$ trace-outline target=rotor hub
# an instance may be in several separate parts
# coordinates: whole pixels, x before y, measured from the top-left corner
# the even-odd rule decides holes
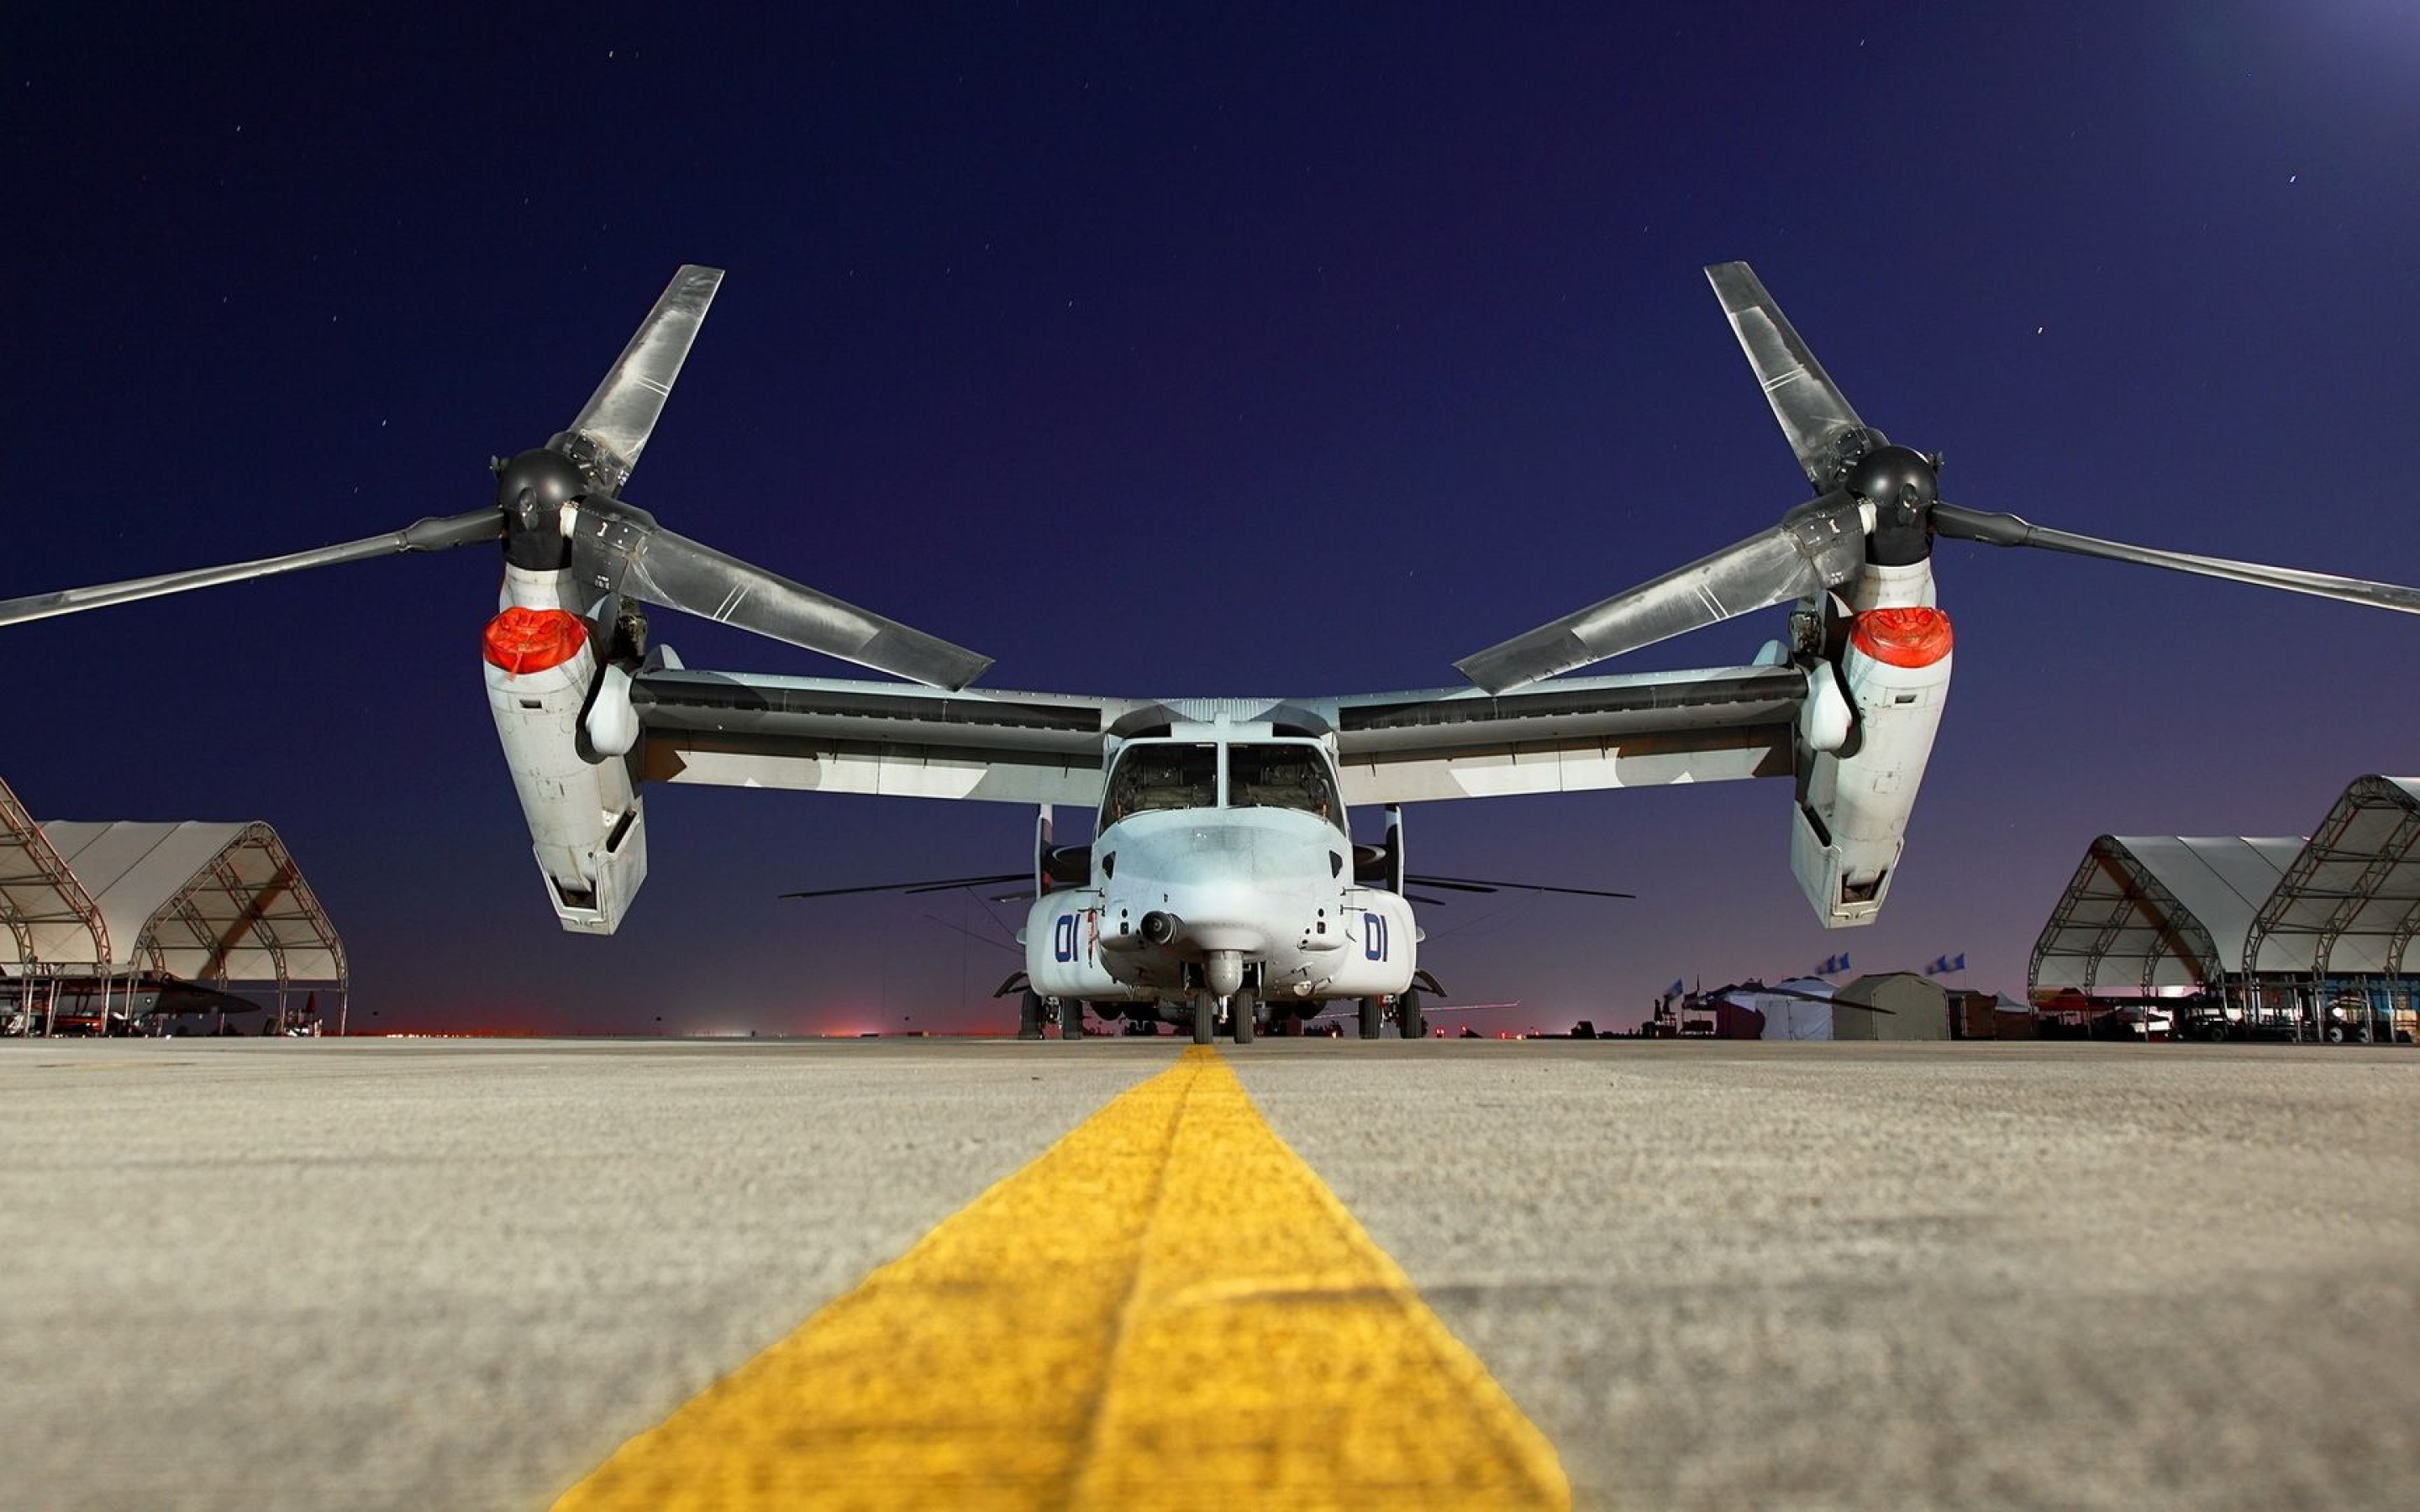
[[[1852,493],[1884,510],[1900,509],[1919,514],[1930,508],[1937,496],[1937,476],[1931,459],[1909,447],[1887,445],[1873,449],[1859,459],[1850,471],[1844,485]]]
[[[588,479],[572,461],[550,448],[528,450],[498,465],[496,502],[506,520],[506,555],[513,564],[533,570],[556,570],[565,565],[568,556],[561,521],[561,507],[588,492]]]
[[[550,512],[588,492],[587,478],[571,460],[550,448],[535,448],[501,462],[496,468],[498,506],[511,511],[530,505]]]
[[[1905,565],[1925,560],[1930,551],[1929,513],[1937,497],[1937,475],[1933,460],[1908,447],[1885,444],[1867,453],[1855,463],[1843,483],[1851,493],[1873,506],[1876,519],[1868,538],[1868,561],[1878,564]]]

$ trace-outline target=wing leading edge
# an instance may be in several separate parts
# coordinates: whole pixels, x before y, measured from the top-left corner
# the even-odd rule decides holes
[[[1807,696],[1806,674],[1789,667],[1741,668],[1563,679],[1501,696],[1468,687],[1332,700],[1344,799],[1349,804],[1398,803],[1792,776],[1793,723]]]
[[[1106,736],[1142,733],[1169,721],[1222,712],[1238,720],[1267,719],[1296,727],[1324,723],[1336,738],[1346,803],[1365,805],[1791,776],[1792,726],[1807,694],[1804,673],[1789,668],[1744,668],[1566,679],[1501,696],[1468,687],[1295,700],[1153,701],[978,689],[952,692],[898,684],[704,671],[649,671],[634,680],[631,699],[646,734],[640,773],[645,780],[1023,803],[1098,804]]]
[[[630,694],[646,736],[639,775],[654,781],[1026,803],[1096,804],[1101,795],[1104,737],[1115,721],[1146,704],[1131,701],[976,689],[950,692],[903,684],[688,671],[652,671],[636,677]]]

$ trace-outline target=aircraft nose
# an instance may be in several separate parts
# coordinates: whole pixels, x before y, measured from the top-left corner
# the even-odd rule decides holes
[[[1166,917],[1167,943],[1195,949],[1264,952],[1298,933],[1311,886],[1329,870],[1325,852],[1318,845],[1286,842],[1292,839],[1214,825],[1190,838],[1191,842],[1157,855],[1148,876],[1128,871],[1117,879],[1131,886],[1132,917],[1139,919],[1154,912]]]
[[[1267,901],[1258,898],[1248,881],[1227,877],[1205,877],[1188,880],[1168,879],[1161,890],[1163,898],[1158,910],[1172,918],[1176,940],[1202,949],[1256,950],[1264,948],[1269,933],[1260,917],[1268,911]]]

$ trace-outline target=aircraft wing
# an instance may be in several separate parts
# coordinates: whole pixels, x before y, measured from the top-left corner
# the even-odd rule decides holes
[[[1792,775],[1792,727],[1806,695],[1806,675],[1791,668],[1747,668],[1559,679],[1499,696],[1472,687],[1317,699],[1147,700],[968,688],[954,692],[909,684],[678,670],[642,671],[629,690],[644,736],[638,775],[650,781],[1091,807],[1102,796],[1104,736],[1146,733],[1177,717],[1323,723],[1336,732],[1345,803],[1356,806]]]
[[[953,692],[911,684],[660,669],[642,671],[632,682],[631,700],[644,734],[639,775],[651,781],[1013,802],[1096,806],[1102,790],[1104,734],[1125,716],[1155,707],[1149,702],[969,688]]]
[[[1789,667],[1741,668],[1559,679],[1496,695],[1473,687],[1305,702],[1333,710],[1344,801],[1350,806],[1659,785],[1792,775],[1792,726],[1807,697],[1806,673]]]

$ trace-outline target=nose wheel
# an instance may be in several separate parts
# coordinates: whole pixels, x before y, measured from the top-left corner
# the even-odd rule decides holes
[[[1258,1008],[1257,994],[1248,989],[1236,993],[1230,998],[1233,1040],[1238,1045],[1250,1044],[1254,1041]]]
[[[1205,990],[1196,994],[1193,999],[1191,1033],[1193,1042],[1198,1045],[1209,1045],[1215,1041],[1218,996]]]
[[[1364,1040],[1381,1039],[1386,1014],[1385,1001],[1380,997],[1373,996],[1359,999],[1358,1037]]]

